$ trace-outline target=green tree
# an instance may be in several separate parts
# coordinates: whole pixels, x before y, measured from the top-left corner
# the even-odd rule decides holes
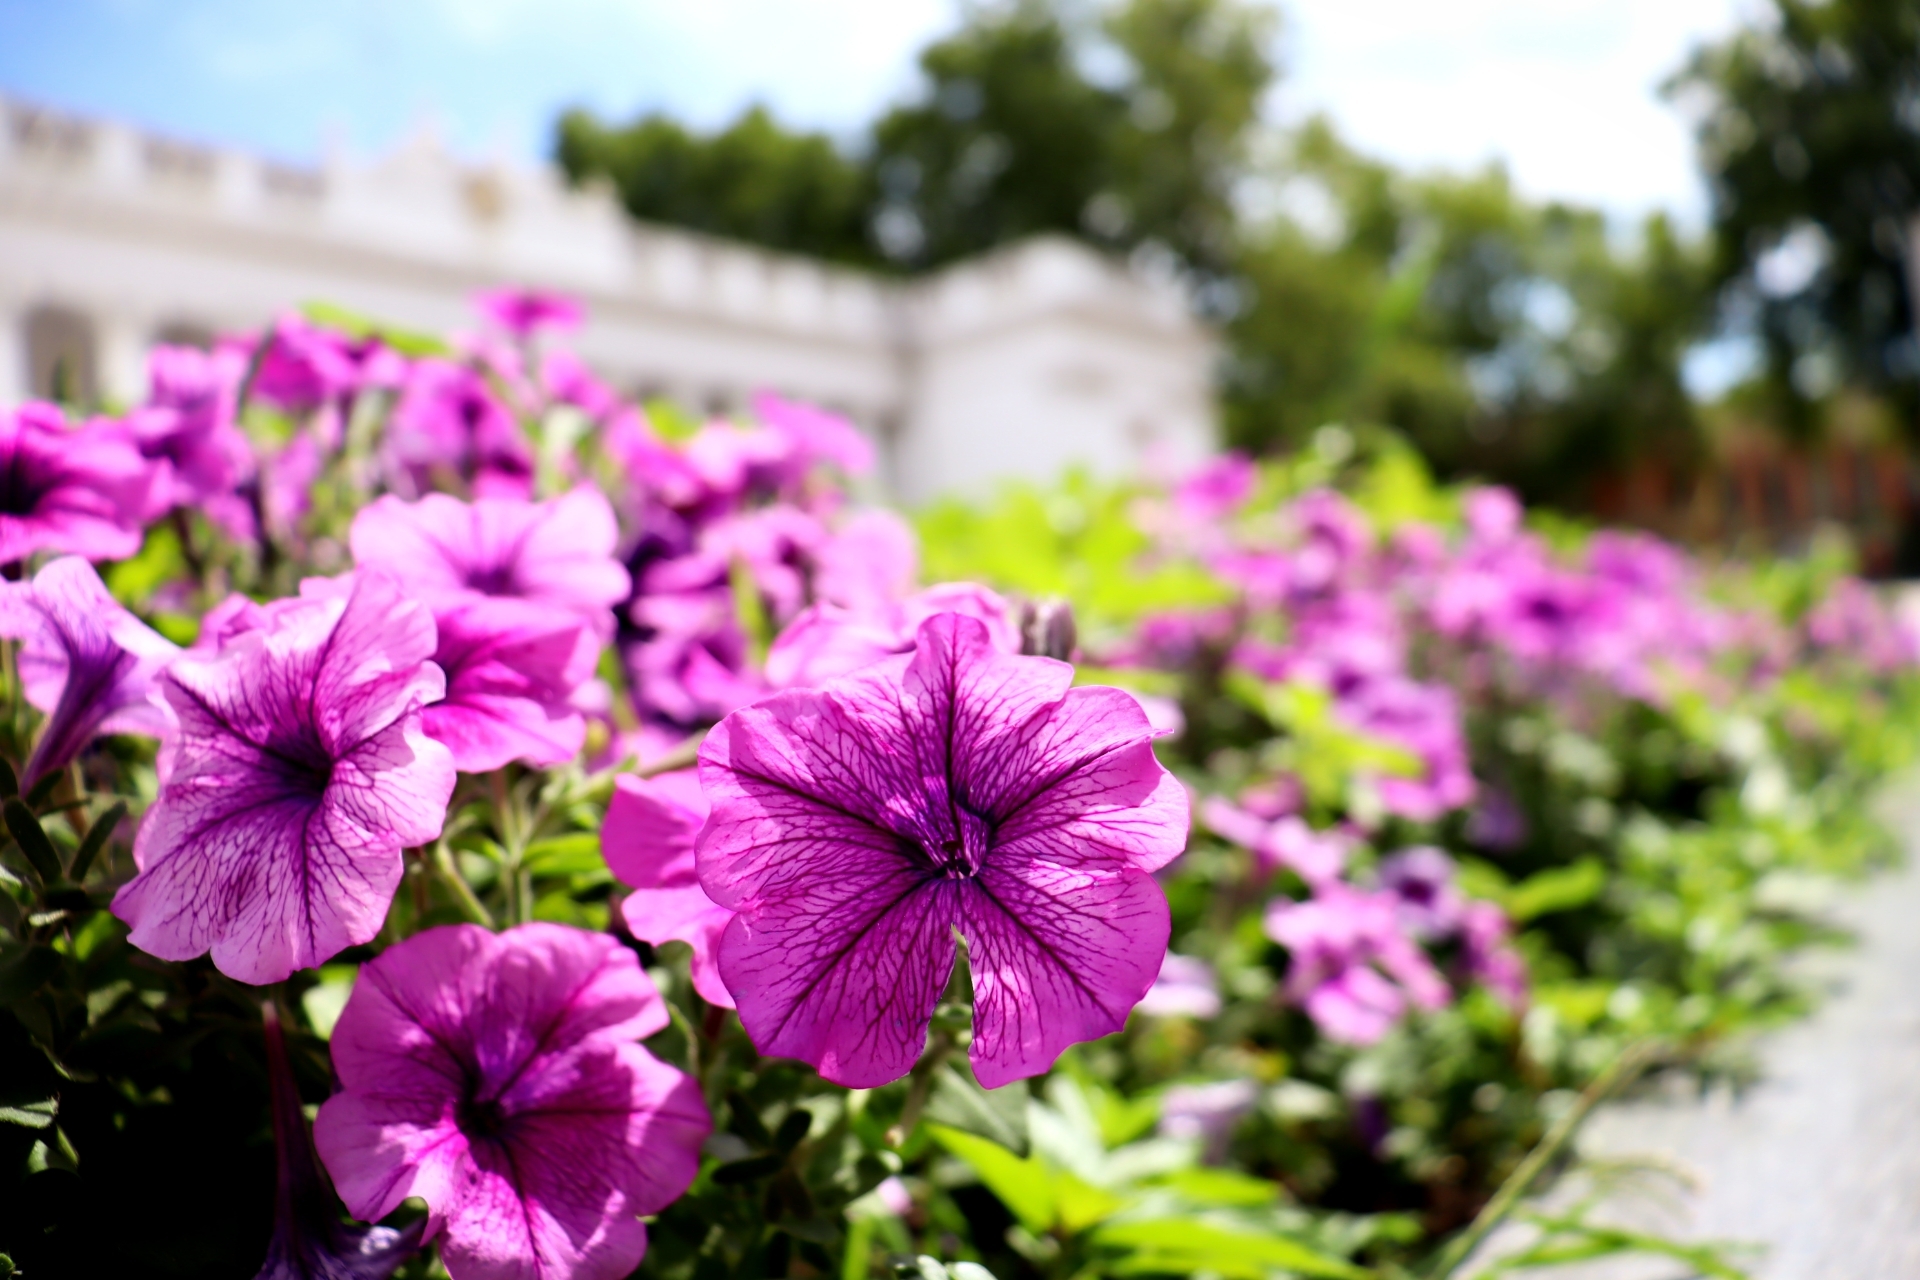
[[[1817,422],[1816,402],[1842,384],[1894,396],[1910,411],[1920,407],[1920,357],[1912,337],[1915,314],[1908,273],[1913,219],[1920,206],[1920,11],[1910,0],[1773,0],[1768,14],[1718,44],[1701,49],[1670,87],[1679,100],[1697,107],[1700,159],[1712,183],[1717,276],[1752,311],[1766,355],[1766,380],[1786,425],[1805,433]]]
[[[1125,114],[1120,95],[1089,82],[1075,62],[1076,36],[1056,6],[1031,0],[1016,4],[972,9],[960,31],[928,47],[919,58],[924,84],[917,100],[888,111],[873,127],[870,160],[881,202],[874,219],[882,248],[891,258],[917,266],[935,266],[1041,232],[1081,235],[1089,229],[1090,202],[1111,182],[1115,160],[1114,136]]]
[[[1513,483],[1535,498],[1578,502],[1590,478],[1653,454],[1684,463],[1697,449],[1697,423],[1680,375],[1686,349],[1706,331],[1711,297],[1700,252],[1681,242],[1665,219],[1650,219],[1634,249],[1617,248],[1597,212],[1523,201],[1497,166],[1469,175],[1406,176],[1350,150],[1321,119],[1299,129],[1265,181],[1269,216],[1246,221],[1236,262],[1245,303],[1227,327],[1232,354],[1225,386],[1226,423],[1233,442],[1257,450],[1296,445],[1324,421],[1382,422],[1404,431],[1444,475],[1482,474]]]
[[[868,262],[875,260],[865,221],[871,198],[868,173],[823,134],[789,131],[762,107],[754,105],[723,130],[704,136],[661,114],[647,115],[624,127],[607,127],[580,109],[567,112],[556,127],[555,158],[576,183],[601,174],[611,180],[632,216],[839,261]]]

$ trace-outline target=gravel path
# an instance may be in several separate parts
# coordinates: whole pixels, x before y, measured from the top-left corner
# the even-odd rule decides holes
[[[1673,1237],[1750,1242],[1764,1247],[1739,1259],[1758,1280],[1920,1280],[1920,782],[1910,782],[1886,810],[1908,841],[1909,865],[1844,895],[1833,914],[1858,932],[1858,948],[1824,954],[1812,962],[1833,993],[1812,1017],[1768,1036],[1755,1046],[1762,1078],[1736,1097],[1731,1091],[1632,1100],[1600,1110],[1580,1137],[1581,1153],[1598,1158],[1655,1158],[1689,1174],[1696,1184],[1691,1194],[1661,1181],[1661,1195],[1619,1193],[1597,1217]],[[1690,1274],[1679,1263],[1642,1258],[1536,1272],[1560,1280],[1634,1280]]]

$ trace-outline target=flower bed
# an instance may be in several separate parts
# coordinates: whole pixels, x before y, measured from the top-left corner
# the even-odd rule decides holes
[[[1821,936],[1820,894],[1887,853],[1862,799],[1910,749],[1915,641],[1872,591],[1830,564],[1706,565],[1654,539],[1529,518],[1504,490],[1438,488],[1396,441],[1328,428],[1286,464],[1228,458],[1168,488],[1067,483],[901,518],[852,498],[873,460],[865,439],[834,415],[766,395],[738,422],[627,403],[553,341],[579,314],[564,301],[507,293],[484,299],[485,326],[450,345],[324,311],[201,351],[156,351],[148,401],[83,423],[36,404],[0,416],[6,792],[0,902],[0,1245],[27,1274],[686,1277],[885,1274],[893,1262],[952,1276],[1449,1274],[1603,1092],[1640,1067],[1730,1070],[1744,1032],[1805,1007],[1780,961]],[[1666,1247],[1602,1237],[1575,1217],[1549,1229],[1546,1248]]]

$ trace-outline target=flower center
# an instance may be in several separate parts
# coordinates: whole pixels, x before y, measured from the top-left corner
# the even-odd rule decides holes
[[[268,749],[278,766],[280,778],[290,792],[317,798],[324,795],[331,784],[336,763],[325,749],[316,741],[303,736],[273,743]]]
[[[6,466],[0,469],[0,514],[22,516],[34,513],[45,494],[45,486],[30,471],[28,464],[20,457],[21,449],[17,446]]]
[[[470,569],[466,576],[466,585],[471,589],[486,595],[499,596],[515,594],[515,572],[510,564],[494,564],[486,566],[476,566]]]
[[[507,1124],[507,1117],[498,1099],[468,1099],[462,1100],[456,1109],[456,1124],[460,1131],[470,1139],[492,1140],[501,1136]]]
[[[923,839],[915,843],[931,865],[934,876],[950,879],[968,879],[978,874],[987,859],[992,842],[993,824],[963,804],[955,807],[954,815],[959,825],[960,830],[944,839]]]

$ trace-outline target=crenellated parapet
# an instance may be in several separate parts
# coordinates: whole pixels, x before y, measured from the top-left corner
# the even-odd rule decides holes
[[[129,401],[141,393],[148,344],[256,325],[288,306],[318,298],[409,326],[445,332],[471,324],[465,301],[475,289],[512,282],[580,295],[592,317],[577,346],[605,375],[633,390],[670,394],[704,411],[737,408],[762,385],[837,407],[877,435],[897,491],[911,498],[1077,461],[1108,471],[1138,464],[1170,440],[1179,456],[1200,456],[1210,440],[1212,335],[1193,319],[1177,281],[1106,258],[1071,240],[1044,237],[908,282],[673,228],[632,222],[605,185],[570,186],[555,169],[456,157],[426,128],[373,159],[331,149],[317,166],[291,165],[230,148],[199,145],[0,97],[0,401],[25,397],[54,362],[81,372],[95,396]]]

